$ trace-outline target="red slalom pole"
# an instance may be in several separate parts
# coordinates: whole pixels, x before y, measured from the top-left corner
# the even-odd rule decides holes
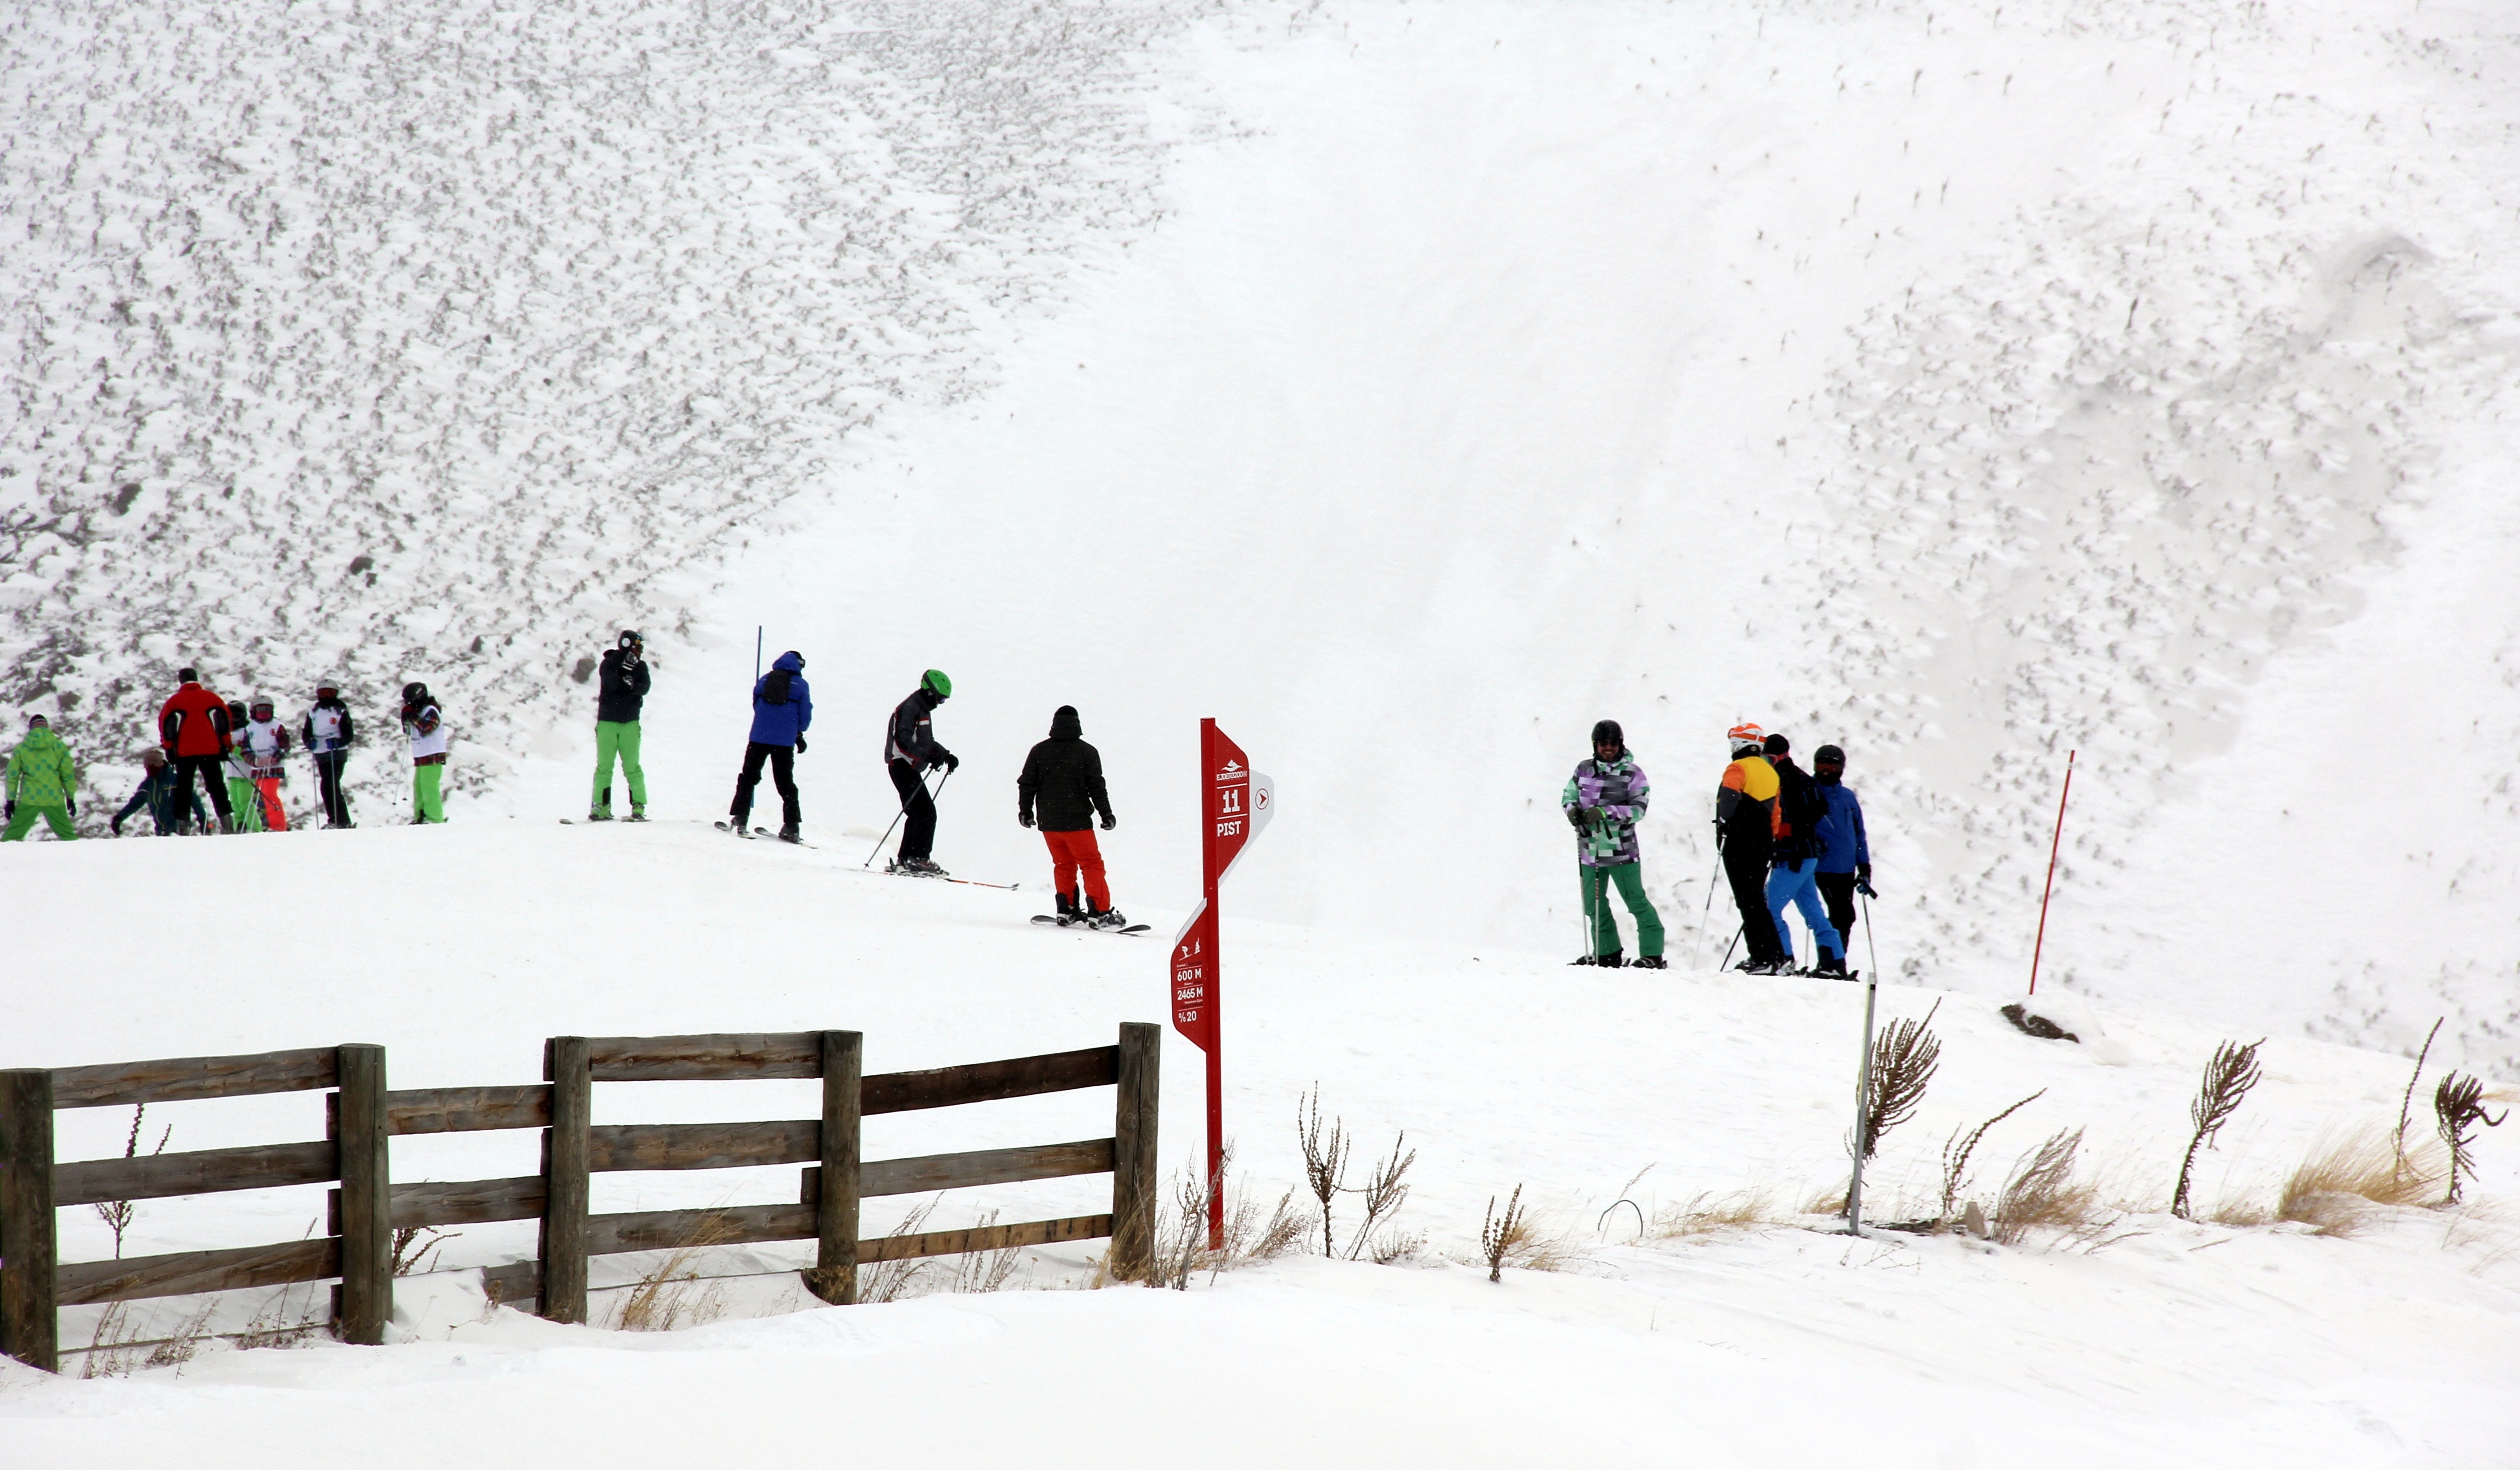
[[[2061,838],[2061,828],[2070,789],[2077,751],[2069,750],[2068,766],[2060,799],[2046,884],[2043,890],[2043,898],[2028,993],[2035,995],[2037,978],[2055,868]]]

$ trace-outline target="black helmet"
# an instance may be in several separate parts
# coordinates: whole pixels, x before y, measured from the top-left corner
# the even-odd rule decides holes
[[[617,635],[616,646],[623,649],[635,649],[645,646],[642,636],[636,629],[624,629]]]
[[[405,705],[413,705],[427,703],[430,697],[425,682],[413,681],[403,687],[402,698]]]
[[[1622,727],[1616,720],[1604,719],[1597,722],[1592,731],[1592,741],[1595,746],[1609,745],[1625,751]]]
[[[1844,765],[1845,756],[1841,748],[1833,744],[1825,744],[1819,747],[1814,753],[1814,765],[1830,764]]]

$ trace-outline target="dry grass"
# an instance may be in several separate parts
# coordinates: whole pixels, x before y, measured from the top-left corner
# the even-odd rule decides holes
[[[1966,1186],[1969,1161],[1979,1143],[1992,1127],[2043,1095],[2047,1089],[2043,1088],[1998,1113],[1963,1135],[1956,1130],[1942,1151],[1942,1180],[1938,1218],[1946,1228],[1958,1214],[1960,1195]]]
[[[1989,1224],[1989,1238],[2002,1245],[2019,1245],[2033,1230],[2051,1230],[2079,1236],[2108,1222],[2099,1211],[2097,1186],[2074,1180],[2075,1160],[2083,1140],[2083,1129],[2059,1130],[2027,1156],[2002,1191]]]
[[[137,1369],[180,1366],[193,1360],[202,1343],[212,1336],[205,1329],[215,1305],[205,1303],[179,1323],[169,1336],[158,1339],[136,1339],[131,1333],[128,1302],[109,1304],[99,1318],[87,1350],[69,1350],[83,1355],[79,1376],[83,1379],[127,1376]]]
[[[724,1310],[722,1288],[714,1280],[704,1285],[695,1263],[707,1248],[728,1243],[735,1233],[721,1217],[706,1217],[656,1267],[633,1286],[618,1309],[613,1327],[621,1331],[663,1332],[712,1321]]]
[[[391,1240],[391,1272],[396,1278],[434,1270],[441,1258],[444,1243],[459,1236],[461,1232],[446,1231],[435,1227],[405,1226],[394,1229]]]
[[[1313,1227],[1307,1213],[1295,1205],[1291,1187],[1271,1203],[1240,1188],[1232,1175],[1232,1148],[1227,1149],[1223,1162],[1226,1168],[1223,1249],[1209,1250],[1209,1187],[1193,1175],[1177,1175],[1169,1186],[1174,1208],[1159,1221],[1149,1284],[1183,1291],[1197,1270],[1208,1270],[1211,1281],[1222,1272],[1277,1259],[1305,1244]],[[1400,1255],[1415,1249],[1400,1241],[1393,1242]],[[1384,1260],[1377,1245],[1376,1260]]]
[[[2441,1150],[2428,1146],[2402,1151],[2396,1135],[2386,1126],[2364,1125],[2323,1137],[2283,1182],[2272,1212],[2272,1218],[2311,1224],[2318,1235],[2350,1236],[2374,1221],[2374,1207],[2399,1208],[2420,1205],[2440,1183],[2444,1162]]]
[[[1773,1224],[1778,1220],[1774,1190],[1756,1186],[1719,1195],[1707,1190],[1656,1213],[1650,1232],[1660,1239],[1698,1237]]]

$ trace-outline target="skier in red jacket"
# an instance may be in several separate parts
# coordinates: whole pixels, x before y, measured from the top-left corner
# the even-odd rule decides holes
[[[200,682],[196,668],[184,667],[178,670],[180,687],[161,709],[158,723],[160,742],[175,770],[177,809],[188,804],[194,773],[199,772],[224,834],[235,831],[235,818],[220,771],[221,760],[231,748],[234,736],[225,702]]]

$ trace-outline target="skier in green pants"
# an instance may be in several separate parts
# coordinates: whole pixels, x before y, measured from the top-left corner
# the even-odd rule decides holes
[[[414,825],[445,822],[440,787],[450,740],[440,710],[424,682],[415,681],[404,685],[401,720],[409,738],[414,768]]]
[[[1584,910],[1592,940],[1591,952],[1573,963],[1616,968],[1625,963],[1607,896],[1613,885],[1635,920],[1640,968],[1665,969],[1663,925],[1643,891],[1635,827],[1647,808],[1649,781],[1627,752],[1619,723],[1604,719],[1593,727],[1594,758],[1579,763],[1561,795],[1561,805],[1579,835],[1579,875],[1583,883]]]
[[[29,731],[10,755],[6,767],[5,832],[0,832],[0,841],[22,842],[39,816],[47,822],[58,840],[68,841],[77,838],[70,819],[75,815],[76,768],[68,748],[50,729],[46,715],[31,715]]]
[[[612,782],[615,759],[619,759],[627,782],[632,809],[628,821],[644,822],[647,796],[640,757],[642,701],[651,688],[651,672],[643,657],[643,639],[635,629],[621,631],[615,648],[607,652],[601,661],[597,721],[597,761],[589,816],[589,821],[612,821]]]

